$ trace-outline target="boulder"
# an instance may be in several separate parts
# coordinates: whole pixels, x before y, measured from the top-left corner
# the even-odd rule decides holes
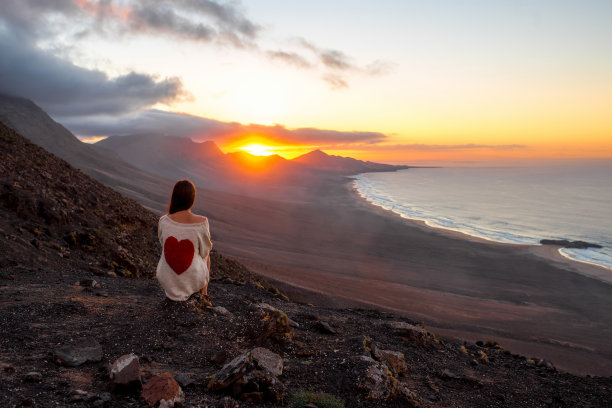
[[[159,408],[168,408],[183,404],[185,400],[183,391],[179,385],[169,373],[165,373],[151,378],[144,384],[141,396],[149,406],[153,406],[159,403]]]
[[[275,402],[283,401],[284,387],[277,378],[282,374],[283,366],[282,358],[268,349],[258,347],[234,359],[220,370],[208,384],[208,388],[215,391],[227,389],[235,396],[250,402],[260,402],[264,400]]]
[[[77,340],[74,344],[69,344],[63,345],[56,349],[54,351],[53,359],[57,364],[70,367],[76,367],[87,362],[97,362],[101,361],[103,352],[100,344],[94,338],[85,338]]]
[[[252,339],[253,345],[261,345],[271,341],[279,343],[293,339],[293,332],[289,324],[288,316],[282,311],[264,303],[260,303],[251,308],[250,312],[251,316],[249,324],[246,328],[246,336]]]
[[[259,347],[254,349],[250,352],[253,362],[259,370],[264,370],[268,373],[276,377],[282,375],[283,366],[283,362],[281,357],[277,354],[269,350],[264,348]]]
[[[140,389],[141,385],[142,385],[140,375],[140,366],[138,357],[134,354],[128,354],[120,357],[110,366],[109,375],[111,382],[111,388],[114,390],[123,390]]]
[[[363,376],[362,375],[363,380],[359,383],[359,387],[363,389],[367,392],[367,398],[375,400],[385,400],[395,393],[395,381],[390,371],[386,365],[371,358],[366,356],[361,356],[361,360],[367,364]]]
[[[405,337],[413,341],[418,342],[424,342],[427,338],[427,332],[424,328],[404,322],[400,321],[396,321],[388,323],[388,327],[393,330],[394,333],[400,336]]]
[[[407,373],[407,366],[404,354],[397,351],[385,350],[377,348],[373,350],[374,357],[379,361],[387,364],[391,368],[395,375],[401,375]]]

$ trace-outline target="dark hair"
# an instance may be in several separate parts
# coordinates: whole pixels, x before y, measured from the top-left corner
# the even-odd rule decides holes
[[[174,186],[169,206],[168,213],[171,214],[181,211],[190,209],[193,205],[195,200],[195,195],[196,189],[194,185],[190,180],[185,179],[177,182]]]

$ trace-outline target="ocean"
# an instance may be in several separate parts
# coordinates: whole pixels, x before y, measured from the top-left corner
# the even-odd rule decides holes
[[[430,227],[442,228],[493,241],[514,244],[539,244],[540,239],[558,239],[579,240],[602,245],[602,249],[560,249],[561,254],[578,261],[595,264],[612,270],[612,161],[600,161],[592,163],[572,163],[523,167],[469,167],[413,168],[396,172],[368,173],[357,175],[353,185],[364,198],[374,204],[397,213],[406,218],[424,221]]]

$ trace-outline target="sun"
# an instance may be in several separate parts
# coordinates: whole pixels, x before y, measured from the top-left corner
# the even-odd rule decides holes
[[[239,148],[239,149],[247,152],[253,155],[260,156],[269,156],[275,154],[275,152],[271,151],[271,147],[265,145],[253,143]]]

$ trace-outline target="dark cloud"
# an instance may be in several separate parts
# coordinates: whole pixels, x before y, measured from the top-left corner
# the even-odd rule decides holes
[[[180,137],[189,137],[197,141],[212,140],[219,142],[224,142],[250,135],[261,135],[273,140],[278,140],[288,144],[325,145],[344,143],[377,143],[386,140],[386,135],[375,132],[366,132],[352,131],[346,132],[312,128],[288,129],[280,125],[269,126],[253,124],[246,125],[234,122],[224,122],[192,115],[155,110],[148,110],[119,119],[112,117],[72,117],[60,122],[76,134],[82,137],[139,134],[159,134]]]
[[[101,114],[122,114],[142,109],[158,103],[170,103],[190,97],[178,78],[157,79],[149,75],[132,72],[115,78],[109,78],[104,72],[82,68],[40,49],[29,43],[17,39],[0,29],[0,85],[0,92],[25,97],[33,100],[54,116],[65,116]]]

